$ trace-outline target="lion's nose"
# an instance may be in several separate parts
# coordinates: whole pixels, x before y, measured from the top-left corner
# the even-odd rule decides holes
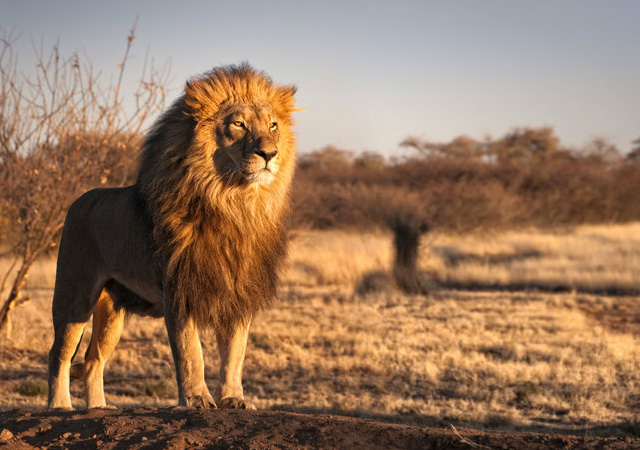
[[[277,155],[278,151],[274,149],[274,150],[270,151],[266,151],[262,149],[258,149],[254,152],[258,155],[262,157],[265,161],[267,163]]]

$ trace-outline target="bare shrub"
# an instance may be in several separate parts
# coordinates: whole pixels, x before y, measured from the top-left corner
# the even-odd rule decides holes
[[[5,282],[12,276],[9,293],[0,311],[0,330],[5,327],[8,335],[11,331],[10,312],[20,303],[26,301],[21,295],[30,267],[39,255],[55,246],[69,205],[80,193],[97,186],[118,186],[130,181],[140,137],[140,131],[149,117],[162,108],[167,70],[144,69],[137,88],[132,92],[133,108],[130,112],[124,105],[125,94],[121,91],[124,71],[135,34],[135,23],[127,37],[125,52],[114,83],[104,84],[93,71],[91,63],[81,61],[77,54],[64,58],[55,44],[50,51],[36,52],[34,76],[19,71],[18,58],[13,49],[14,37],[5,33],[0,42],[0,177],[3,187],[0,193],[0,209],[5,225],[1,236],[6,247],[5,254],[15,257],[15,264],[3,278],[0,290],[2,295]]]

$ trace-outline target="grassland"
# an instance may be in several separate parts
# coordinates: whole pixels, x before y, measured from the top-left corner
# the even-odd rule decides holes
[[[636,430],[640,412],[640,326],[636,327],[640,306],[634,296],[612,296],[605,293],[632,293],[640,288],[640,225],[592,226],[552,232],[534,230],[478,235],[426,235],[419,264],[424,275],[432,280],[433,288],[428,296],[408,296],[393,290],[358,296],[353,289],[366,273],[389,270],[392,253],[390,236],[384,233],[356,234],[341,232],[296,232],[276,307],[258,317],[252,329],[245,369],[245,393],[259,408],[344,414],[426,425],[459,424],[470,426],[580,429],[614,425]],[[40,261],[26,286],[32,300],[15,311],[12,339],[0,342],[0,408],[45,405],[46,355],[52,339],[49,313],[55,262]],[[176,391],[170,352],[162,321],[130,316],[121,341],[106,369],[107,400],[114,405],[173,405]],[[203,343],[210,387],[217,382],[217,356],[212,336],[205,336]],[[82,407],[82,381],[74,380],[71,387],[78,407]],[[86,333],[80,356],[91,333]]]

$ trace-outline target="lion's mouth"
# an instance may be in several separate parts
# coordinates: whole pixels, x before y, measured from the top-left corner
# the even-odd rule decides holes
[[[267,168],[263,168],[255,172],[245,174],[245,180],[250,183],[255,183],[262,186],[266,186],[272,183],[276,176]]]

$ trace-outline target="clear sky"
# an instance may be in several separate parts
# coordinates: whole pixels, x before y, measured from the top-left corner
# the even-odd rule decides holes
[[[133,53],[133,74],[147,51],[157,62],[172,61],[171,99],[177,97],[185,79],[218,65],[246,61],[270,74],[276,82],[298,85],[297,104],[307,112],[297,114],[297,132],[300,151],[310,151],[331,144],[352,151],[370,150],[389,155],[402,153],[397,144],[409,135],[443,142],[463,133],[478,139],[488,134],[498,138],[515,126],[552,126],[565,144],[580,147],[595,137],[607,138],[627,153],[633,139],[640,137],[640,0],[525,0],[320,1],[246,0],[242,1],[86,0],[0,0],[0,28],[20,32],[19,51],[22,65],[32,64],[31,40],[53,44],[57,39],[66,55],[77,49],[90,57],[95,67],[111,75],[119,62],[130,25],[138,15],[137,38]]]

